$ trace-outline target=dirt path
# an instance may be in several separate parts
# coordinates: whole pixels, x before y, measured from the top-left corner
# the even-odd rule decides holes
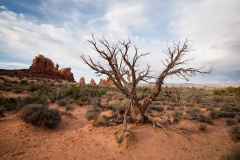
[[[124,140],[121,145],[117,144],[114,138],[113,134],[116,130],[121,129],[121,126],[111,127],[94,127],[84,118],[86,107],[75,106],[76,108],[72,113],[73,116],[63,116],[60,125],[54,130],[50,130],[32,126],[23,122],[19,117],[20,112],[14,115],[10,114],[3,118],[0,118],[0,159],[24,159],[29,160],[42,159],[61,160],[69,159],[73,160],[86,159],[104,159],[108,160],[131,159],[144,159],[148,160],[153,159],[176,160],[186,160],[190,159],[211,160],[209,159],[217,160],[222,154],[227,152],[235,143],[231,141],[227,133],[227,128],[224,122],[224,119],[215,120],[213,125],[207,125],[208,128],[206,132],[200,131],[197,128],[196,122],[191,121],[187,121],[187,126],[189,129],[189,133],[183,133],[179,131],[170,130],[168,135],[161,128],[154,129],[152,125],[148,124],[139,126],[132,125],[131,128],[132,133],[126,135]],[[53,103],[51,107],[56,107]]]

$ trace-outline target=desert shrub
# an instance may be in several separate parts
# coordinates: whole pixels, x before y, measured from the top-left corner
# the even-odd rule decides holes
[[[203,115],[205,114],[200,114],[198,115],[197,116],[197,120],[196,118],[197,121],[207,123],[212,124],[212,118],[208,116]]]
[[[146,93],[152,90],[150,89],[152,88],[147,87],[137,87],[137,92]]]
[[[41,104],[47,104],[48,102],[47,103],[48,98],[47,95],[43,94],[39,91],[35,91],[29,94],[31,98],[32,98],[34,102]]]
[[[220,157],[220,160],[240,160],[240,145],[236,145],[238,146],[233,147],[228,154],[225,154]]]
[[[229,131],[228,130],[229,135],[233,141],[237,142],[240,141],[240,125],[236,125],[236,126],[231,127]]]
[[[229,105],[225,105],[220,108],[221,111],[225,111],[236,112],[240,112],[240,106],[235,104],[227,104]]]
[[[157,97],[153,100],[158,101],[164,101],[166,99],[163,97]]]
[[[236,115],[236,113],[231,112],[227,112],[217,111],[213,110],[215,111],[211,111],[209,114],[209,117],[214,118],[212,119],[224,117],[227,118],[234,118]]]
[[[179,123],[180,122],[180,118],[176,117],[173,118],[173,123]]]
[[[228,118],[230,119],[226,119],[225,121],[228,127],[229,126],[236,125],[237,124],[237,120],[236,119]]]
[[[13,91],[16,93],[22,93],[23,91],[23,89],[18,89],[20,88],[16,89]]]
[[[156,110],[160,112],[164,111],[164,110],[163,106],[159,105],[153,105],[155,106],[151,106],[152,111],[153,110]]]
[[[21,117],[25,122],[30,123],[33,125],[39,126],[43,126],[49,128],[54,129],[60,121],[61,119],[60,112],[56,109],[49,109],[47,106],[39,104],[32,104],[25,106],[22,111]]]
[[[156,105],[160,105],[160,103],[156,101],[152,101],[151,104]]]
[[[181,104],[179,103],[173,103],[173,106],[179,107]]]
[[[20,84],[24,85],[28,84],[28,81],[26,80],[22,80],[21,79]]]
[[[162,105],[167,105],[169,103],[165,101],[164,102],[163,100]]]
[[[198,117],[197,116],[200,110],[199,108],[189,107],[188,107],[186,111],[187,114],[192,118]]]
[[[49,100],[50,98],[51,103],[55,103],[58,98],[61,98],[59,97],[58,97],[56,92],[49,92],[48,95]]]
[[[181,118],[182,118],[183,114],[184,113],[176,111],[172,114],[173,118],[173,123],[179,123]]]
[[[240,115],[236,115],[235,118],[237,123],[240,123]]]
[[[189,126],[187,122],[186,121],[182,121],[175,126],[178,130],[179,129],[184,133],[188,133],[190,129],[189,130]]]
[[[182,118],[183,114],[182,112],[176,111],[171,115],[174,117],[178,118]]]
[[[17,104],[21,101],[21,98],[20,97],[14,98],[13,97],[7,98],[1,97],[0,104],[1,105],[8,111],[11,111],[17,108]]]
[[[73,85],[69,85],[71,86],[68,86],[64,92],[64,96],[68,96],[76,100],[80,98],[80,92],[79,88]]]
[[[208,127],[204,124],[200,124],[199,126],[198,124],[198,129],[202,131],[205,131],[207,128]]]
[[[226,93],[227,92],[223,89],[213,89],[212,91],[214,95],[225,95]]]
[[[0,117],[3,117],[4,115],[4,113],[6,109],[2,106],[0,106]]]
[[[8,80],[4,80],[4,85],[6,85],[11,86],[12,84],[12,82]]]
[[[230,103],[235,102],[235,97],[231,96],[224,96],[223,101],[226,102]]]
[[[66,99],[59,99],[61,100],[57,100],[56,103],[60,106],[64,106],[69,103]]]
[[[32,83],[31,82],[28,86],[27,91],[33,92],[37,90],[38,90],[38,86],[36,84]]]
[[[206,106],[206,111],[213,111],[215,108],[212,106],[208,106],[207,108]]]
[[[214,96],[212,100],[215,102],[222,102],[223,101],[223,97],[218,96]]]
[[[184,106],[189,107],[193,107],[195,105],[192,103],[188,103]]]
[[[171,105],[170,104],[167,108],[167,110],[174,110],[174,107]]]
[[[121,97],[117,99],[119,100],[120,101],[124,100],[125,99]]]
[[[121,101],[117,100],[118,101],[110,101],[108,104],[113,108],[117,109],[124,108],[128,105],[129,105],[129,100],[127,99],[125,99]]]
[[[179,110],[184,110],[184,107],[183,106],[179,106]]]
[[[94,107],[92,106],[88,108],[86,112],[85,117],[88,121],[92,120],[96,121],[100,113],[103,112],[103,109],[99,107]]]

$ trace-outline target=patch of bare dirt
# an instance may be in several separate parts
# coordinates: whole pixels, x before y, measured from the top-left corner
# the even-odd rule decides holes
[[[235,143],[231,141],[227,133],[228,128],[225,124],[223,119],[214,120],[214,125],[207,125],[208,128],[206,132],[199,131],[197,127],[197,123],[193,121],[184,121],[182,122],[188,130],[188,132],[184,133],[179,130],[169,128],[168,129],[169,134],[165,133],[163,129],[159,128],[154,129],[152,125],[148,124],[140,125],[128,125],[132,133],[125,133],[124,139],[121,145],[117,143],[114,136],[114,132],[121,129],[121,125],[113,127],[93,127],[85,118],[86,107],[81,107],[74,104],[75,110],[71,112],[73,116],[67,115],[62,116],[62,120],[58,127],[54,130],[51,130],[33,126],[24,122],[20,118],[20,111],[16,114],[9,114],[5,117],[0,119],[0,126],[1,130],[0,139],[0,159],[59,159],[105,159],[109,160],[128,159],[160,159],[169,160],[208,159],[217,160],[223,153],[227,153],[229,150]],[[51,104],[49,107],[63,109],[55,104]],[[175,126],[171,125],[172,128]]]

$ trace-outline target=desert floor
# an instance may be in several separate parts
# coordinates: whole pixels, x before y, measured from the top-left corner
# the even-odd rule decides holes
[[[54,130],[37,127],[27,124],[20,119],[20,115],[21,111],[14,113],[11,112],[6,114],[6,117],[0,118],[0,159],[52,159],[104,159],[108,160],[129,159],[135,159],[182,160],[194,159],[207,160],[217,160],[223,154],[228,152],[230,148],[236,144],[229,137],[227,133],[228,128],[225,123],[224,119],[220,119],[214,120],[214,125],[207,125],[207,129],[206,132],[198,130],[196,121],[182,121],[181,124],[188,128],[188,132],[184,133],[178,130],[171,129],[172,125],[169,126],[168,131],[169,135],[161,128],[154,129],[151,124],[137,125],[128,125],[132,133],[126,133],[123,142],[119,145],[114,138],[114,132],[121,129],[121,125],[112,127],[106,127],[102,126],[96,127],[91,125],[84,117],[87,106],[82,107],[75,105],[75,110],[71,112],[73,116],[67,115],[62,116],[62,120],[58,127]],[[50,107],[62,109],[55,104],[51,104]]]

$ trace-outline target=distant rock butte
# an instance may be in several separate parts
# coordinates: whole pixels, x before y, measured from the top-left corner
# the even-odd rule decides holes
[[[40,75],[48,77],[48,76],[52,76],[56,78],[60,78],[71,81],[74,81],[74,79],[73,75],[71,71],[71,68],[63,68],[58,70],[59,66],[57,62],[54,68],[54,63],[49,58],[45,58],[43,55],[39,54],[39,55],[34,57],[32,64],[29,69],[30,71],[30,73],[36,74],[40,74]]]
[[[73,75],[72,71],[71,73],[71,68],[65,68],[59,69],[59,64],[56,63],[54,67],[54,63],[49,58],[45,58],[43,55],[39,54],[39,55],[34,57],[32,64],[29,69],[11,70],[5,70],[1,69],[0,72],[0,74],[12,74],[24,76],[37,77],[48,78],[57,79],[61,79],[71,81],[75,81]]]
[[[108,76],[106,80],[101,78],[99,84],[99,86],[115,86],[112,80],[111,80]]]
[[[79,81],[80,86],[81,85],[85,85],[85,78],[83,77],[81,77]]]
[[[91,78],[90,85],[96,85],[95,81],[96,80],[92,79]]]

